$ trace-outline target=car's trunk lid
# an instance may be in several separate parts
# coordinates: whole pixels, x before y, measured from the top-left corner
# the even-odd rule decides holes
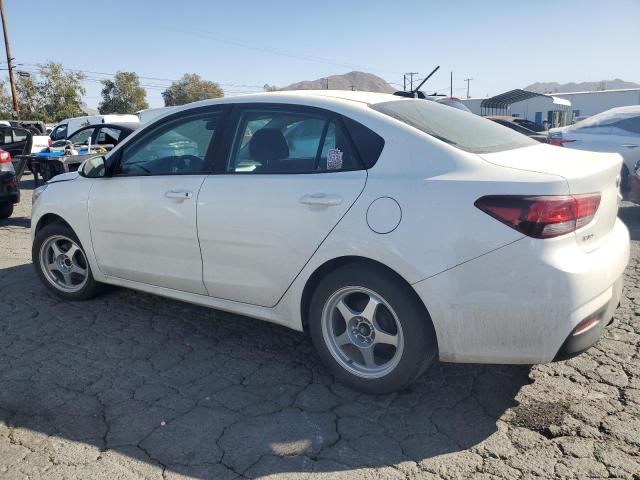
[[[585,251],[592,251],[604,242],[613,228],[618,211],[620,178],[622,159],[620,155],[612,153],[599,153],[567,149],[546,145],[539,145],[530,147],[480,155],[485,161],[505,167],[551,174],[563,177],[567,182],[570,193],[574,195],[596,193],[601,195],[599,207],[592,221],[575,232],[577,244]]]

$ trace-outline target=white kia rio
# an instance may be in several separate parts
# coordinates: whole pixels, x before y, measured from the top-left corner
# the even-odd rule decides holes
[[[595,343],[620,301],[623,271],[629,259],[629,232],[617,217],[621,160],[617,154],[590,153],[546,146],[483,118],[426,100],[360,92],[310,91],[260,94],[194,103],[174,110],[133,133],[107,156],[90,159],[76,172],[58,176],[34,192],[32,223],[33,262],[44,285],[67,300],[91,299],[108,283],[254,317],[309,332],[321,358],[340,380],[364,391],[379,393],[401,389],[417,378],[436,358],[451,362],[540,363],[577,354]]]

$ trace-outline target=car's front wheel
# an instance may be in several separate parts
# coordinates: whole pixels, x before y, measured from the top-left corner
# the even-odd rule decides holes
[[[312,297],[309,314],[309,329],[315,346],[324,362],[328,365],[339,380],[355,388],[370,393],[386,393],[402,389],[415,380],[437,357],[437,344],[433,327],[425,308],[408,285],[382,267],[360,264],[348,264],[332,272],[322,279]]]
[[[57,295],[68,300],[85,300],[93,297],[102,291],[103,285],[95,281],[83,247],[72,229],[61,223],[53,223],[45,226],[37,232],[32,248],[32,259],[38,275],[46,287]]]

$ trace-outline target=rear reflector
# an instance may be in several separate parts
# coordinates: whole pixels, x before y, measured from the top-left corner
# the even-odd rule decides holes
[[[528,236],[535,238],[552,238],[572,232],[588,224],[594,217],[600,202],[600,194],[595,194],[556,196],[529,196],[507,195],[493,195],[482,197],[475,202],[476,207],[498,220]]]
[[[575,142],[575,140],[573,139],[564,139],[561,137],[550,137],[547,142],[551,144],[552,145],[559,146],[563,146],[564,143],[568,143]]]
[[[600,315],[596,313],[584,320],[572,331],[571,335],[576,336],[586,332],[597,325],[600,321]]]

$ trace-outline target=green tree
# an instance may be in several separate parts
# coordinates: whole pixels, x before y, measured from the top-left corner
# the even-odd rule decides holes
[[[109,80],[101,81],[104,86],[101,93],[103,100],[99,105],[98,109],[101,114],[116,113],[122,114],[131,113],[150,107],[146,101],[146,92],[144,88],[140,86],[138,75],[133,72],[126,72],[118,71],[115,76],[113,81]]]
[[[185,74],[181,79],[171,84],[162,94],[166,106],[175,106],[202,100],[221,97],[224,96],[222,89],[216,82],[204,80],[197,74]]]
[[[85,77],[81,72],[65,71],[62,65],[58,63],[50,62],[38,67],[38,73],[27,77],[18,77],[16,84],[21,118],[26,119],[42,120],[48,122],[55,122],[70,117],[83,115],[82,106],[82,96],[86,93],[82,83]]]
[[[7,120],[12,119],[13,109],[12,98],[8,86],[8,80],[0,80],[0,119]]]

